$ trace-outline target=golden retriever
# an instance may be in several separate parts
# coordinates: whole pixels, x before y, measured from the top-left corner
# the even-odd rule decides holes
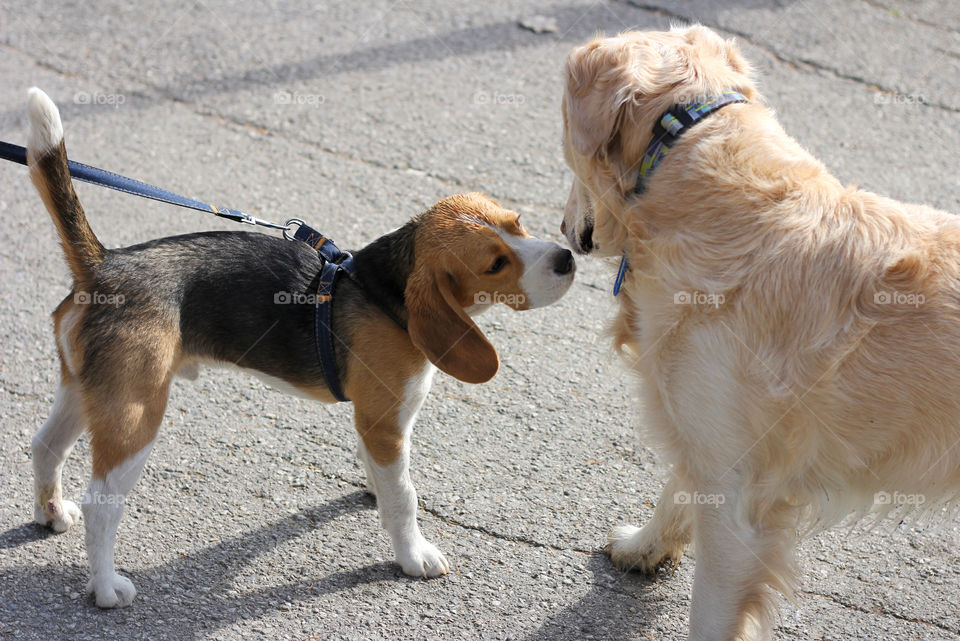
[[[772,587],[789,596],[797,582],[794,553],[799,537],[853,513],[938,507],[955,498],[960,487],[960,260],[960,218],[925,206],[905,204],[843,185],[781,128],[758,94],[749,67],[734,44],[701,25],[664,32],[636,32],[593,41],[572,51],[567,61],[563,106],[565,159],[576,175],[561,227],[575,251],[627,260],[614,330],[616,343],[642,378],[647,433],[671,466],[669,477],[652,519],[642,529],[623,525],[611,533],[608,550],[615,565],[650,572],[663,563],[677,563],[689,541],[697,545],[688,638],[697,640],[771,638],[774,610]],[[746,102],[726,105],[689,127],[638,190],[639,166],[664,110],[727,91],[741,92]]]

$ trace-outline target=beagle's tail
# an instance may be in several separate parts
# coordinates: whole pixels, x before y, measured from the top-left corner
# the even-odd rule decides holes
[[[28,91],[28,111],[30,127],[27,149],[27,156],[31,179],[55,223],[68,264],[76,282],[87,282],[90,278],[92,269],[104,259],[107,251],[97,238],[88,223],[82,206],[74,190],[69,171],[66,150],[63,141],[63,128],[57,107],[43,91],[35,87]]]

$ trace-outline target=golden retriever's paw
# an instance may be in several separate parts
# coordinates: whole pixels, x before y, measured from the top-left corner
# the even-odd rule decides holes
[[[674,568],[678,565],[687,544],[681,541],[666,541],[648,524],[642,528],[626,525],[615,527],[609,536],[609,541],[605,551],[617,568],[626,571],[636,570],[648,575],[654,575],[660,567]]]

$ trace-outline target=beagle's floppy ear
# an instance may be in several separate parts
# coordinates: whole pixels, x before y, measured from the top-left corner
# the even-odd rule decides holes
[[[622,107],[633,100],[636,95],[651,92],[654,85],[653,75],[660,65],[634,59],[640,55],[636,44],[623,38],[597,39],[574,49],[568,57],[565,68],[566,86],[563,102],[564,115],[572,146],[582,156],[592,157],[614,138]]]
[[[408,281],[405,296],[408,313],[408,330],[413,343],[424,353],[433,364],[451,376],[468,383],[482,383],[491,379],[499,370],[499,359],[495,349],[459,304],[452,291],[451,275],[444,273],[439,273],[421,266],[412,273]]]

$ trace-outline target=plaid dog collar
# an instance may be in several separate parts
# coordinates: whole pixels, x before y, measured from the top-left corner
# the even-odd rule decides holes
[[[644,180],[662,161],[681,135],[697,122],[712,113],[729,104],[749,102],[743,94],[731,90],[704,101],[688,105],[676,105],[665,112],[657,122],[653,129],[653,138],[649,144],[641,162],[638,179],[633,191],[637,194],[643,194],[646,188]]]
[[[730,90],[710,99],[688,105],[676,105],[665,112],[653,127],[653,138],[649,144],[642,159],[636,184],[632,192],[639,195],[645,192],[645,178],[659,165],[682,134],[704,117],[729,104],[750,102],[742,93]],[[621,258],[612,294],[618,296],[629,265],[626,253]]]

